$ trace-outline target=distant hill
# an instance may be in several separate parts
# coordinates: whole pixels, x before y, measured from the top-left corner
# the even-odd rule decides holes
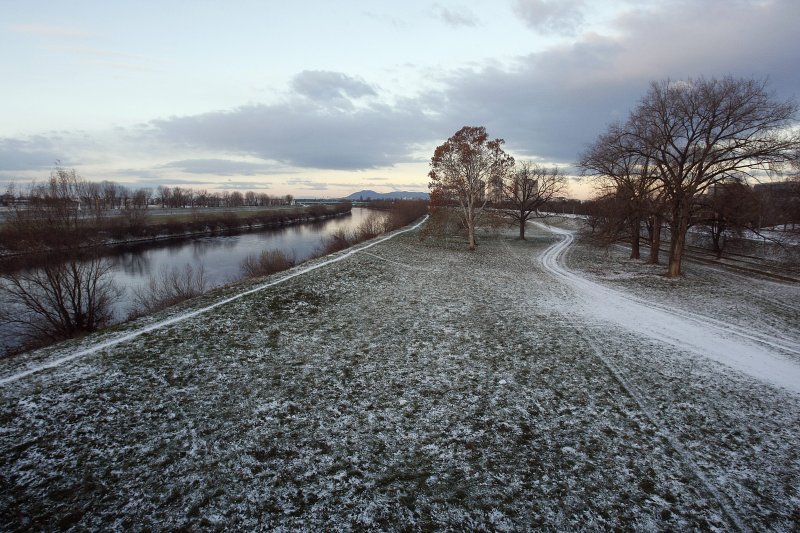
[[[343,199],[348,200],[356,201],[363,200],[376,200],[399,199],[414,199],[429,200],[429,194],[424,192],[398,191],[387,193],[380,193],[370,190],[363,190],[351,194]]]

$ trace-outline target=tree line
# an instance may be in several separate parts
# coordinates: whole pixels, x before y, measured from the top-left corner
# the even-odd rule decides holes
[[[285,206],[294,201],[291,195],[277,197],[264,194],[233,192],[209,193],[178,187],[158,187],[156,197],[149,188],[131,189],[110,181],[94,182],[82,178],[75,170],[56,167],[45,181],[31,183],[26,195],[16,194],[13,183],[4,197],[10,208],[0,226],[0,246],[13,251],[42,251],[73,248],[81,245],[96,244],[111,239],[154,237],[159,235],[234,229],[244,224],[278,224],[305,215],[319,217],[327,214],[324,210],[268,211],[250,213],[244,217],[230,211],[179,218],[159,218],[157,223],[150,217],[154,206],[179,208],[217,207],[227,209],[247,206],[264,207]]]
[[[157,186],[152,200],[162,207],[183,208],[207,207],[212,208],[263,207],[287,205],[291,205],[294,199],[293,195],[274,196],[266,193],[257,193],[253,191],[242,192],[238,191],[209,192],[203,189],[197,190],[185,187],[176,187]]]
[[[46,182],[32,182],[25,192],[12,182],[0,199],[0,205],[11,207],[46,201],[56,196],[68,197],[74,205],[89,213],[102,214],[110,210],[135,209],[143,209],[149,206],[159,206],[163,208],[193,208],[206,207],[213,208],[263,207],[291,205],[294,199],[293,195],[272,195],[250,191],[235,191],[209,192],[204,189],[195,189],[177,186],[171,187],[160,185],[154,189],[147,187],[131,188],[109,180],[94,182],[80,177],[75,171],[57,167]]]
[[[782,221],[800,222],[797,190],[788,182],[785,190],[764,188],[757,194],[751,182],[768,179],[799,163],[800,133],[796,127],[797,104],[792,100],[779,101],[769,92],[765,81],[727,77],[720,79],[701,78],[678,82],[667,80],[654,82],[626,120],[611,124],[579,158],[578,167],[598,183],[601,197],[581,207],[592,213],[592,222],[613,238],[628,234],[633,256],[638,258],[642,228],[646,228],[651,251],[650,261],[657,264],[662,228],[667,228],[669,241],[667,276],[679,277],[687,233],[692,224],[704,223],[711,228],[715,249],[722,250],[724,236],[732,227],[752,223],[759,197],[773,202],[770,210],[761,209],[758,224]],[[525,223],[546,206],[554,206],[566,187],[564,176],[558,168],[547,169],[531,162],[518,163],[503,150],[504,139],[490,139],[484,127],[464,127],[436,149],[430,163],[431,212],[434,223],[443,226],[454,222],[464,229],[470,251],[476,249],[475,229],[488,208],[519,225],[520,238],[524,238]]]

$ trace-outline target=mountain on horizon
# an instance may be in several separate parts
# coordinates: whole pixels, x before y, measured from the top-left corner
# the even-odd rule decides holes
[[[370,190],[363,190],[350,194],[342,199],[354,201],[367,200],[409,199],[420,200],[429,200],[429,194],[424,192],[402,191],[396,191],[388,193],[380,193]]]

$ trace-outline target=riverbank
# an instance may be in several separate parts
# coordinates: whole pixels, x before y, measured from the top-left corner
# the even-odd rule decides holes
[[[172,214],[161,217],[154,216],[147,218],[133,232],[128,228],[108,228],[103,225],[97,226],[88,225],[65,230],[54,228],[53,232],[81,233],[79,243],[73,247],[82,250],[92,250],[189,238],[207,235],[214,235],[261,229],[278,228],[303,223],[316,222],[350,214],[353,205],[346,203],[333,206],[314,206],[303,208],[278,208],[256,211],[250,209],[238,211],[234,210],[207,212],[200,210],[190,210],[178,215]],[[60,251],[60,240],[52,241],[52,237],[36,237],[14,228],[12,223],[0,230],[0,266],[17,258],[43,256]],[[26,246],[25,242],[38,242],[35,246]],[[103,224],[115,221],[108,218]]]
[[[468,253],[460,239],[420,241],[414,231],[373,246],[323,258],[260,282],[243,282],[113,330],[0,363],[3,378],[162,321],[181,318],[152,331],[2,385],[0,451],[4,481],[0,519],[21,528],[301,528],[612,529],[790,529],[798,515],[800,401],[795,395],[651,338],[633,335],[576,313],[576,293],[543,267],[541,257],[559,238],[545,229],[531,228],[528,242],[516,241],[513,232],[482,236],[476,253]],[[747,288],[724,296],[727,309],[747,304]],[[788,312],[775,309],[750,324],[756,330]],[[683,282],[708,297],[715,289],[688,277]],[[199,310],[261,286],[199,315]]]

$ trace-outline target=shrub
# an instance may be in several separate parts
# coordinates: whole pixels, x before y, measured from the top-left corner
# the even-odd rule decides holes
[[[283,252],[278,250],[266,250],[257,255],[252,253],[242,261],[240,268],[243,276],[252,278],[257,277],[261,277],[286,270],[294,266],[296,262],[294,258],[287,255]]]
[[[158,275],[150,275],[148,281],[134,290],[132,307],[128,317],[132,318],[153,313],[180,302],[203,294],[207,288],[204,268],[202,264],[196,269],[191,264],[187,263],[182,270],[177,267],[162,269]]]

